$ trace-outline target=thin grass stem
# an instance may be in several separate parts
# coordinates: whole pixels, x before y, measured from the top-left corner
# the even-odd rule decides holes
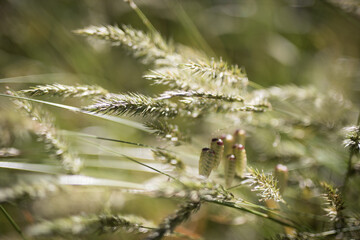
[[[33,102],[40,103],[60,108],[68,110],[73,112],[86,114],[89,115],[108,120],[128,126],[146,132],[151,132],[151,130],[150,130],[140,123],[133,121],[132,121],[118,117],[98,114],[82,110],[82,109],[75,107],[62,104],[35,99],[23,97],[7,95],[8,94],[1,94],[0,92],[0,96],[12,98],[25,100]]]
[[[15,230],[15,231],[19,233],[19,234],[23,240],[26,240],[26,238],[23,233],[21,229],[17,224],[15,221],[6,210],[2,205],[0,205],[0,209],[11,224]]]
[[[139,161],[124,154],[119,153],[115,151],[114,151],[110,148],[103,146],[95,145],[97,146],[101,149],[102,149],[109,152],[113,153],[119,156],[121,156],[125,158],[138,164],[148,168],[158,173],[168,177],[181,184],[184,185],[181,181],[174,177],[168,174],[150,166]],[[95,144],[89,141],[86,142],[96,145]]]

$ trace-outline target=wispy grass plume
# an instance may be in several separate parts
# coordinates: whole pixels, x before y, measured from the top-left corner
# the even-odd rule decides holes
[[[201,86],[198,82],[194,81],[193,82],[193,77],[187,72],[180,71],[179,69],[175,68],[163,68],[161,69],[151,70],[148,74],[144,75],[144,78],[152,81],[154,85],[164,85],[174,90],[181,90],[185,91],[194,90],[196,91],[201,90]]]
[[[228,95],[220,93],[203,92],[193,91],[167,91],[163,93],[162,93],[159,98],[162,99],[169,99],[175,97],[188,97],[199,98],[217,100],[221,100],[227,102],[242,102],[245,100],[240,96],[236,96]]]
[[[24,183],[26,182],[16,184],[10,187],[4,188],[0,188],[0,203],[9,202],[17,203],[28,200],[33,200],[46,197],[59,191],[60,187],[55,183],[48,181],[40,180],[42,181],[30,183]]]
[[[148,34],[142,31],[133,28],[129,26],[124,25],[120,28],[116,26],[90,26],[86,28],[73,31],[77,34],[85,36],[94,37],[100,39],[109,41],[113,43],[113,45],[120,45],[129,51],[135,57],[141,59],[143,63],[147,64],[164,65],[172,65],[178,63],[181,58],[179,55],[174,52],[174,48],[170,44],[165,44],[161,37],[157,33]]]
[[[221,58],[218,62],[213,59],[208,63],[203,61],[198,60],[197,62],[192,61],[184,65],[186,68],[191,70],[195,74],[210,78],[211,80],[216,82],[217,85],[221,86],[225,85],[235,87],[246,88],[247,84],[248,84],[248,80],[245,73],[236,65],[230,66],[225,62]]]
[[[350,126],[352,127],[348,127],[344,128],[345,134],[345,139],[343,142],[344,146],[349,149],[349,150],[355,154],[360,154],[360,126]]]
[[[45,221],[32,226],[27,229],[27,234],[33,237],[53,237],[58,236],[70,238],[77,236],[87,236],[95,234],[114,233],[121,230],[134,233],[148,233],[154,226],[154,224],[140,217],[132,215],[119,215],[102,214],[98,215],[82,215],[53,220],[54,221]]]
[[[0,158],[4,158],[13,157],[19,156],[21,153],[22,152],[18,149],[14,148],[0,148]]]
[[[162,150],[153,150],[153,153],[156,160],[159,160],[176,167],[176,168],[180,170],[184,170],[185,169],[185,165],[183,162],[183,161],[173,154],[170,153]]]
[[[341,195],[340,194],[336,188],[325,182],[322,182],[321,185],[325,191],[323,195],[327,205],[327,207],[323,209],[327,212],[327,216],[329,217],[331,221],[338,222],[344,222],[344,218],[343,211],[345,209],[344,202]]]
[[[251,168],[248,168],[249,172],[248,179],[243,182],[249,183],[252,188],[253,191],[257,191],[261,201],[269,200],[273,200],[277,202],[285,202],[281,195],[279,190],[277,187],[277,183],[275,179],[271,174],[267,175],[266,176],[264,172],[260,172],[259,170]]]
[[[31,130],[38,136],[39,140],[43,142],[48,152],[61,162],[61,164],[65,171],[71,174],[74,174],[79,172],[82,166],[82,160],[74,153],[69,150],[68,146],[59,136],[56,129],[53,125],[53,120],[48,113],[41,109],[41,110],[26,100],[22,100],[18,99],[13,102],[20,108],[26,112],[29,117],[32,121],[33,125]],[[19,96],[19,94],[9,90],[7,94],[15,96]]]
[[[179,129],[178,125],[171,124],[165,121],[159,120],[155,121],[151,121],[145,122],[145,126],[154,131],[153,133],[161,137],[162,138],[171,142],[175,145],[180,145],[184,142],[190,141],[190,137],[185,134],[184,132]]]
[[[98,86],[92,85],[81,85],[75,86],[65,85],[56,83],[54,84],[42,85],[38,85],[34,87],[30,87],[30,89],[21,90],[20,93],[27,95],[34,96],[41,96],[45,95],[61,97],[73,97],[77,98],[88,97],[93,97],[104,96],[109,93],[108,92],[108,91]]]
[[[140,115],[145,116],[150,115],[158,117],[174,117],[178,114],[177,105],[173,103],[168,102],[164,100],[158,100],[141,94],[135,93],[128,93],[130,94],[118,95],[112,95],[105,98],[98,99],[98,103],[83,108],[83,110],[96,113],[108,114],[121,115],[125,114],[134,115]]]
[[[179,209],[173,214],[164,219],[158,228],[150,233],[145,239],[146,240],[158,240],[162,239],[165,235],[172,233],[177,226],[188,219],[189,219],[192,214],[199,210],[200,206],[200,202],[188,202],[182,205],[181,205]]]

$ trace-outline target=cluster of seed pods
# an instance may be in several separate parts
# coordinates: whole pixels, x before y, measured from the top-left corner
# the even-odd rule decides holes
[[[222,140],[217,138],[213,138],[210,145],[210,148],[203,148],[200,156],[199,169],[199,174],[205,177],[209,177],[210,174],[213,169],[217,169],[221,162],[223,155],[224,148],[224,144]]]
[[[203,148],[201,153],[199,167],[199,174],[205,177],[209,177],[213,169],[217,169],[222,162],[223,167],[225,179],[225,183],[228,188],[231,184],[236,175],[242,178],[245,176],[247,163],[246,151],[244,146],[245,142],[245,130],[236,130],[233,135],[229,134],[223,135],[219,138],[213,138],[210,145],[210,148]]]

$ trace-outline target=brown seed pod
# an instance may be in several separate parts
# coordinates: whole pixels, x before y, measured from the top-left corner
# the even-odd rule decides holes
[[[235,157],[233,154],[229,154],[226,159],[225,170],[225,183],[226,187],[230,187],[235,176],[236,170],[236,162],[237,162]]]
[[[240,144],[244,146],[245,146],[246,131],[242,129],[237,129],[234,133],[234,141],[235,143]]]
[[[224,149],[223,158],[226,159],[229,154],[232,154],[232,147],[234,143],[234,139],[233,135],[229,134],[225,134],[227,135],[223,135],[219,138],[224,142]]]
[[[212,150],[208,148],[203,148],[200,156],[199,167],[199,175],[206,176],[204,177],[209,177],[209,176],[211,172],[214,167],[215,157],[215,152]]]
[[[247,164],[247,160],[246,151],[243,145],[239,144],[235,144],[234,146],[233,144],[233,153],[235,156],[237,160],[236,170],[236,174],[242,178],[246,177],[245,176]]]
[[[223,156],[224,148],[224,144],[223,140],[217,138],[213,138],[211,142],[211,148],[215,153],[215,163],[214,167],[215,169],[218,168],[219,165],[222,160]]]

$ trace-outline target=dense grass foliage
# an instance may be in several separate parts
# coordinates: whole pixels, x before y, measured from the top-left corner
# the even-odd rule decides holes
[[[0,239],[325,239],[360,239],[359,195],[360,115],[359,106],[360,33],[359,4],[354,1],[189,1],[152,1],[148,3],[129,0],[124,2],[112,1],[59,2],[9,1],[1,2],[0,30],[4,36],[0,41],[1,96],[0,107]]]

